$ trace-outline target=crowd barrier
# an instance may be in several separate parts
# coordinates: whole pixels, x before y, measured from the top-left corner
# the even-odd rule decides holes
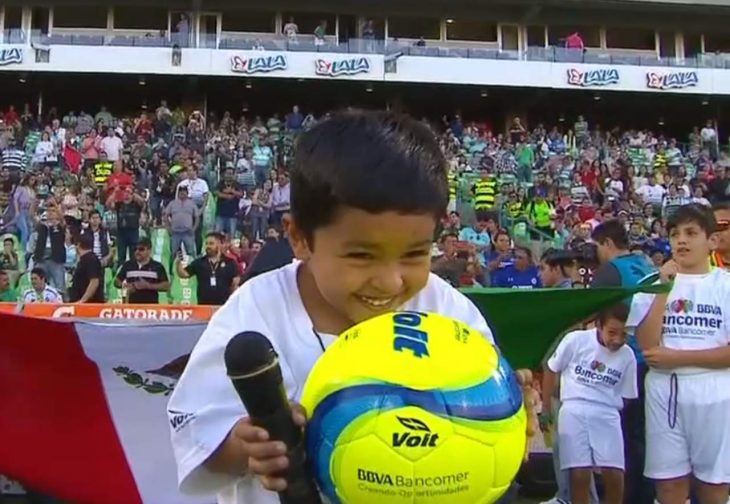
[[[199,305],[150,305],[128,304],[63,304],[33,303],[21,306],[20,313],[28,316],[54,318],[69,317],[103,319],[119,319],[165,321],[208,321],[218,307]],[[18,311],[18,305],[14,303],[0,303],[0,312],[9,313],[14,313]]]

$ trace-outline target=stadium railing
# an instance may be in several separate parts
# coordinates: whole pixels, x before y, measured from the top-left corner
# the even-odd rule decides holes
[[[340,42],[330,39],[323,45],[315,45],[311,38],[303,36],[294,41],[282,36],[268,36],[260,38],[235,36],[224,32],[219,35],[212,34],[201,35],[197,47],[211,49],[250,50],[258,44],[268,51],[316,52],[327,53],[375,54],[415,56],[535,61],[584,64],[652,66],[690,68],[716,68],[730,69],[730,53],[706,53],[680,59],[654,56],[651,51],[630,52],[606,49],[570,49],[552,46],[548,47],[532,46],[521,51],[505,50],[489,46],[481,47],[458,47],[458,41],[450,42],[429,41],[423,46],[394,40],[356,39]],[[2,44],[18,45],[30,42],[45,45],[121,46],[130,47],[196,47],[190,36],[183,40],[177,34],[160,31],[151,31],[143,35],[119,33],[105,34],[74,33],[67,30],[49,35],[34,29],[29,33],[19,29],[8,29],[3,31]]]

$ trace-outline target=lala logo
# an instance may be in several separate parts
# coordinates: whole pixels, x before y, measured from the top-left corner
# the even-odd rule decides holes
[[[287,58],[283,55],[275,56],[259,56],[250,58],[235,56],[231,58],[231,70],[236,73],[252,74],[269,72],[279,70],[286,70],[287,66]]]
[[[620,77],[617,69],[601,69],[582,71],[575,68],[567,69],[567,83],[572,86],[588,87],[603,86],[619,83]]]
[[[669,307],[671,312],[678,313],[689,313],[693,311],[694,305],[692,301],[685,299],[676,299],[670,303]]]
[[[699,82],[699,76],[697,71],[683,71],[664,74],[653,72],[648,72],[646,75],[648,88],[661,90],[672,89],[679,89],[698,86]]]
[[[18,63],[18,64],[23,62],[23,54],[22,49],[18,48],[12,48],[8,49],[4,49],[0,50],[0,66],[2,66],[14,63]]]
[[[361,73],[368,73],[370,70],[370,62],[366,57],[356,58],[329,61],[321,59],[315,60],[315,73],[318,75],[336,77],[342,75],[355,75]]]

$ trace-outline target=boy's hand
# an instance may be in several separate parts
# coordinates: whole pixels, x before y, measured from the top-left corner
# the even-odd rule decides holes
[[[539,423],[536,411],[537,404],[539,403],[539,394],[532,386],[532,372],[527,369],[521,369],[516,371],[517,380],[522,387],[523,399],[527,417],[527,432],[528,442],[526,446],[524,459],[527,460],[529,453],[529,438],[533,437],[539,430]]]
[[[277,492],[285,490],[288,482],[279,475],[288,467],[287,449],[284,443],[280,441],[270,441],[268,432],[264,429],[253,425],[248,417],[240,420],[233,429],[232,433],[242,445],[243,452],[248,459],[248,471],[258,476],[266,490]],[[300,405],[292,403],[292,411],[294,422],[302,428],[306,422],[305,412]]]
[[[644,358],[647,364],[651,367],[663,369],[669,369],[678,367],[682,364],[677,362],[678,351],[669,348],[658,346],[643,351]]]
[[[678,272],[678,265],[675,260],[669,260],[661,267],[659,271],[660,279],[661,283],[665,284],[671,282],[675,279]]]

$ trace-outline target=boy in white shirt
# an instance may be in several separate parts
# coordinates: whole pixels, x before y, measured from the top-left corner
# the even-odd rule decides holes
[[[491,330],[477,308],[464,296],[430,272],[431,246],[437,221],[444,215],[448,202],[447,165],[435,138],[425,125],[406,117],[391,113],[352,112],[323,121],[300,137],[291,172],[291,218],[284,223],[297,261],[244,283],[215,314],[194,350],[167,408],[171,417],[185,413],[189,421],[171,429],[181,491],[188,493],[217,493],[220,504],[277,504],[279,500],[275,492],[286,488],[286,480],[276,475],[289,465],[284,444],[268,441],[267,431],[252,425],[225,371],[223,355],[227,342],[240,331],[257,331],[267,336],[278,354],[288,398],[296,403],[313,364],[338,335],[354,324],[397,309],[437,312],[466,322],[492,341]],[[295,422],[305,424],[304,411],[295,407]],[[519,379],[525,385],[530,378],[526,372]],[[534,429],[537,420],[532,417],[529,429]],[[534,397],[526,403],[531,411]]]
[[[674,282],[668,294],[635,295],[628,324],[637,325],[636,336],[651,369],[646,378],[646,456],[645,475],[655,480],[658,501],[662,504],[685,504],[692,483],[697,498],[701,504],[725,504],[728,500],[728,483],[730,479],[730,342],[730,274],[719,268],[712,269],[707,258],[714,247],[716,223],[711,209],[692,203],[681,207],[668,218],[667,226],[673,258],[660,269],[661,282]]]
[[[625,464],[620,412],[626,399],[638,398],[635,355],[626,343],[625,323],[629,314],[629,307],[623,302],[598,313],[596,328],[573,331],[565,336],[547,363],[543,381],[543,411],[551,411],[551,402],[558,374],[560,378],[560,397],[561,405],[558,416],[558,441],[560,453],[561,469],[570,471],[570,496],[572,504],[589,504],[590,490],[593,468],[600,468],[605,485],[605,503],[610,504],[622,504],[623,497],[624,468]]]

